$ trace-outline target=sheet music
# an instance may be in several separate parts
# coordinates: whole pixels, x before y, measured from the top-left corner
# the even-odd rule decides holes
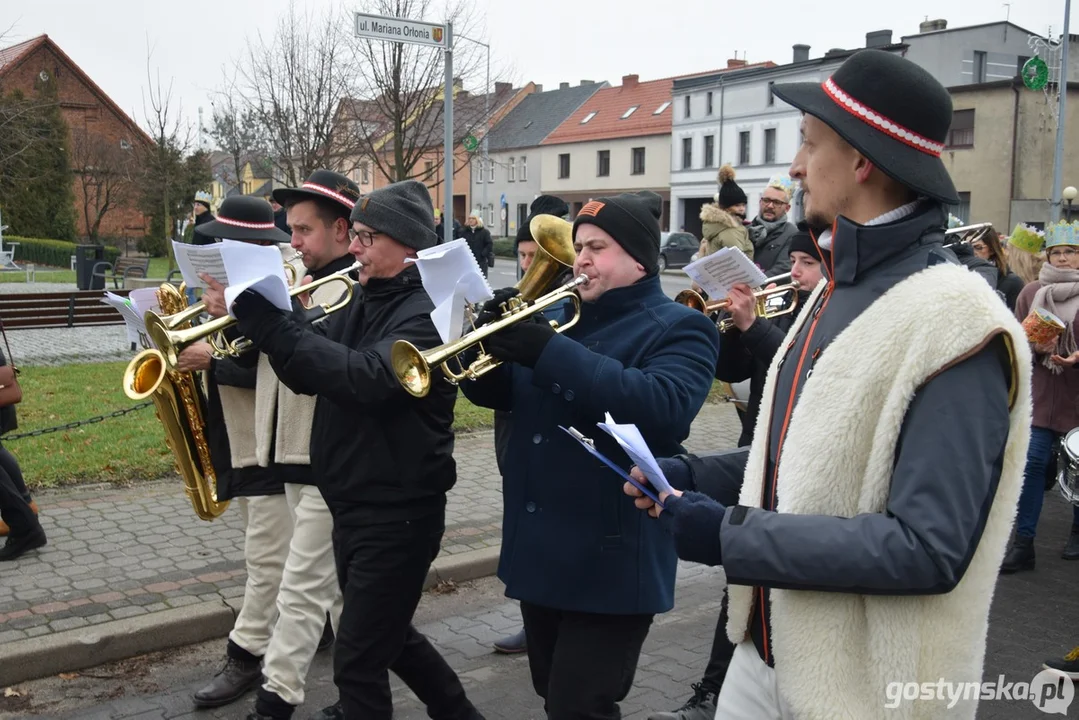
[[[632,424],[616,424],[609,412],[605,414],[606,421],[602,423],[596,423],[598,427],[613,437],[659,493],[672,493],[673,489],[665,477],[637,427]]]
[[[136,308],[129,299],[107,291],[101,301],[113,307],[120,313],[124,320],[126,329],[128,342],[140,343],[140,334],[145,335],[146,329],[143,314],[138,312]]]
[[[194,245],[173,241],[174,253],[184,281],[188,288],[207,288],[206,284],[198,275],[207,274],[223,285],[229,285],[223,253],[224,244],[219,243],[208,245]]]
[[[417,258],[407,260],[418,265],[424,288],[436,307],[430,316],[444,342],[455,340],[461,336],[465,304],[479,303],[493,298],[493,291],[484,277],[474,256],[464,239],[459,239],[418,252]]]
[[[753,288],[760,287],[767,278],[764,274],[738,247],[725,247],[713,254],[701,258],[686,266],[684,270],[691,279],[708,293],[709,297],[716,299],[726,297],[734,285],[744,283]]]
[[[622,468],[595,449],[593,441],[582,434],[574,428],[559,425],[559,427],[576,440],[594,457],[602,462],[622,478],[639,489],[643,493],[661,507],[665,506],[654,489],[641,484]]]
[[[279,309],[286,312],[290,312],[292,308],[287,282],[283,276],[267,275],[237,284],[231,285],[225,289],[224,295],[230,316],[235,317],[233,313],[233,304],[238,296],[246,290],[251,289],[261,295]]]

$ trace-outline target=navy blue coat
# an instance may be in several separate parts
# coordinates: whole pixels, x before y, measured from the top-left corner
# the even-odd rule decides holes
[[[611,438],[596,426],[609,411],[616,422],[636,424],[656,458],[684,453],[682,443],[710,390],[718,356],[718,335],[715,325],[704,315],[673,302],[663,293],[658,276],[650,276],[629,287],[610,290],[593,303],[582,303],[582,317],[576,326],[549,341],[534,369],[507,363],[475,382],[464,383],[461,388],[472,402],[499,410],[512,410],[506,465],[503,469],[504,515],[502,548],[498,573],[509,597],[562,610],[610,614],[655,614],[673,608],[676,555],[671,537],[622,491],[623,479],[592,456],[558,426],[572,426],[594,440],[599,451],[628,470],[632,463]]]

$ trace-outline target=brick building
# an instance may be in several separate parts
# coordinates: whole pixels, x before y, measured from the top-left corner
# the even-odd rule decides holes
[[[138,146],[153,142],[120,107],[47,35],[43,35],[0,50],[0,95],[19,90],[31,98],[42,81],[55,83],[61,111],[71,133],[69,146],[70,164],[75,177],[73,184],[77,233],[83,237],[88,236],[88,227],[97,224],[99,238],[140,238],[146,233],[147,219],[135,208],[135,198],[129,186],[118,180]]]

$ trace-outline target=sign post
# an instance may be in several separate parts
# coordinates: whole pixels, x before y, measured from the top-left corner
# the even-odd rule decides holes
[[[356,36],[391,42],[418,44],[443,48],[445,63],[444,110],[444,200],[443,225],[444,243],[453,240],[453,170],[454,164],[453,121],[453,96],[454,92],[452,58],[452,22],[444,25],[388,16],[383,16],[355,13],[354,18]]]

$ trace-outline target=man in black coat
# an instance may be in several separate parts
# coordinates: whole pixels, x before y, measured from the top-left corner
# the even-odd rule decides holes
[[[340,708],[327,709],[327,717],[390,720],[394,712],[387,671],[393,669],[426,705],[432,717],[460,720],[483,718],[468,699],[454,671],[411,623],[429,567],[439,551],[444,530],[446,494],[456,481],[452,427],[456,388],[448,383],[436,383],[425,398],[412,397],[399,383],[390,360],[390,350],[396,340],[405,340],[424,350],[442,342],[430,317],[433,306],[423,287],[417,266],[405,261],[436,242],[430,194],[420,182],[406,181],[373,191],[353,208],[350,252],[363,266],[350,305],[313,329],[250,290],[240,295],[232,307],[240,331],[268,356],[280,380],[296,393],[317,396],[310,449],[312,474],[334,517],[334,546],[344,605],[336,642],[335,679],[341,698]]]

